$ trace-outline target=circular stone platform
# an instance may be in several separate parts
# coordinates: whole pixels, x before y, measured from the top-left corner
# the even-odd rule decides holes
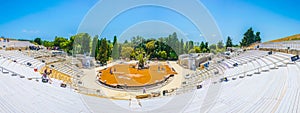
[[[125,88],[136,87],[142,87],[146,86],[155,85],[162,83],[166,81],[176,73],[173,69],[166,64],[160,64],[156,63],[155,65],[154,63],[149,65],[149,68],[141,69],[137,69],[136,64],[117,64],[99,71],[98,78],[99,76],[99,82],[107,86],[118,88],[127,87]]]

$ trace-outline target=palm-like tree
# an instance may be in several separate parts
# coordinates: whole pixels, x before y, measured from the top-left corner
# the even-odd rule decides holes
[[[145,61],[148,60],[144,57],[147,56],[144,54],[146,54],[144,49],[142,48],[136,48],[135,53],[136,51],[136,59],[139,61],[138,65],[139,69],[143,69],[144,67]]]

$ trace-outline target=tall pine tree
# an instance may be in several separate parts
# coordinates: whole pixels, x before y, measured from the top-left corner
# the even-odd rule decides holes
[[[226,49],[228,47],[232,47],[232,45],[233,47],[232,40],[228,35],[226,43]]]
[[[97,47],[98,43],[98,39],[99,41],[98,36],[97,34],[93,39],[92,43],[91,56],[91,57],[95,57],[95,59],[97,55],[96,55],[98,51]]]
[[[119,58],[119,49],[117,41],[117,37],[115,36],[114,35],[113,46],[112,53],[112,57],[115,61],[116,60]]]
[[[254,34],[254,32],[252,28],[250,28],[247,30],[248,31],[244,33],[244,36],[241,42],[240,43],[241,46],[248,46],[252,44],[252,43],[259,42],[261,41],[260,34],[260,32],[256,32],[256,34]]]
[[[108,54],[109,50],[109,46],[107,41],[106,38],[103,38],[100,40],[99,53],[97,57],[97,60],[99,60],[101,64],[106,64],[106,63],[109,59]]]
[[[255,42],[261,42],[260,33],[261,32],[256,32],[255,38]]]

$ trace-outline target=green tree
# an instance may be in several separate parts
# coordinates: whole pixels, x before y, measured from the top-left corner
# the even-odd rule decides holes
[[[90,53],[91,49],[90,46],[91,38],[89,34],[87,33],[78,33],[80,34],[76,34],[73,38],[74,38],[74,42],[73,45],[75,48],[75,54],[79,54]]]
[[[98,42],[99,38],[98,40],[98,35],[95,35],[92,42],[91,56],[92,57],[96,57],[98,52],[98,47],[97,49]]]
[[[208,48],[204,48],[203,47],[202,52],[205,53],[209,52],[209,49]]]
[[[241,42],[240,43],[241,46],[248,46],[252,44],[252,43],[259,42],[261,41],[260,34],[260,32],[256,32],[256,34],[254,34],[254,32],[252,28],[249,28],[244,34],[244,36]]]
[[[56,36],[54,40],[53,45],[62,49],[65,49],[65,46],[63,47],[61,47],[61,42],[62,43],[66,42],[69,40],[66,38],[62,37],[58,37]],[[64,45],[66,44],[62,44],[63,45]]]
[[[188,44],[188,52],[189,50],[194,48],[194,42],[193,41],[189,41]]]
[[[108,43],[106,39],[107,38],[103,38],[100,40],[99,53],[97,57],[97,60],[99,60],[101,64],[105,64],[109,59],[108,54],[108,47],[109,49]]]
[[[180,53],[178,54],[184,54],[184,43],[183,39],[181,39],[180,44]]]
[[[72,53],[74,53],[74,48],[73,50],[74,46],[74,42],[75,36],[71,36],[69,39],[70,43],[69,43],[67,52],[70,53],[74,54]]]
[[[194,49],[190,49],[188,53],[196,53],[196,50]]]
[[[260,32],[256,32],[255,38],[255,42],[261,42]]]
[[[124,58],[130,58],[131,55],[134,50],[132,47],[125,47],[127,46],[123,47],[125,46],[122,47],[121,56]]]
[[[146,44],[147,54],[150,55],[154,52],[153,51],[155,48],[156,41],[154,40],[151,41],[147,43]]]
[[[216,44],[213,44],[209,46],[209,49],[214,50],[216,50],[217,49]]]
[[[210,52],[210,50],[208,46],[208,42],[205,42],[205,45],[203,50],[201,51],[206,53],[209,52]]]
[[[184,49],[184,53],[188,53],[189,51],[189,46],[188,42],[185,42]]]
[[[143,69],[144,68],[144,64],[146,60],[145,59],[145,50],[142,48],[136,48],[135,50],[136,54],[135,52],[136,59],[139,61],[138,65],[139,63],[139,68]]]
[[[178,59],[178,57],[176,53],[177,52],[172,51],[171,53],[170,51],[170,60],[174,60]]]
[[[113,51],[112,53],[113,47],[113,42],[112,44],[110,40],[107,40],[108,48],[107,47],[108,54],[108,58],[109,60],[112,56],[112,55]]]
[[[201,53],[202,50],[201,49],[199,46],[195,46],[193,50],[194,50],[195,53]],[[193,52],[192,50],[191,52]]]
[[[178,54],[180,54],[180,43],[178,39],[176,31],[175,33],[174,31],[171,37],[172,39],[171,38],[172,42],[173,47],[172,45],[171,47],[173,48],[173,52],[174,51]]]
[[[219,41],[217,44],[217,48],[220,49],[224,49],[224,46],[223,41]]]
[[[100,52],[99,51],[101,43],[101,39],[100,41],[98,37],[98,41],[96,46],[95,55],[95,59],[98,60],[100,59],[97,59],[98,56]]]
[[[117,42],[117,36],[114,36],[113,43],[114,46]]]
[[[68,48],[71,42],[68,40],[65,41],[60,43],[59,46],[62,50],[67,51],[68,51],[69,48]]]
[[[118,47],[119,57],[121,57],[122,48],[122,44],[118,44],[119,49]]]
[[[241,46],[246,46],[247,44],[247,42],[245,38],[244,37],[240,43]]]
[[[167,59],[167,55],[166,51],[160,51],[158,52],[159,58],[166,60]]]
[[[113,45],[112,54],[112,58],[115,60],[119,58],[120,57],[119,53],[120,55],[119,51],[119,48],[117,40],[117,38],[118,37],[114,36]]]
[[[53,42],[49,41],[45,41],[47,40],[43,41],[43,46],[48,47],[53,47],[54,46]]]
[[[39,45],[42,45],[42,39],[40,38],[35,38],[34,41],[36,43]]]
[[[185,45],[183,40],[179,40],[177,36],[176,32],[175,32],[173,33],[167,37],[159,37],[158,40],[152,39],[144,39],[143,37],[139,36],[134,37],[130,40],[132,41],[127,41],[120,45],[123,47],[118,47],[122,49],[118,49],[124,51],[122,50],[126,47],[130,47],[135,48],[134,51],[136,51],[139,49],[137,48],[142,48],[144,51],[143,58],[146,59],[159,58],[160,56],[160,51],[165,51],[167,55],[167,59],[171,60],[175,60],[179,57],[176,55],[180,54],[185,53],[184,51],[188,52],[189,51],[183,49],[189,47]],[[130,58],[137,59],[138,57],[142,57],[138,54],[138,52],[131,52],[130,57]],[[193,48],[194,46],[193,41],[191,41],[190,44]],[[121,52],[120,52],[121,54],[123,53]]]
[[[119,43],[118,45],[117,43],[113,45],[112,54],[111,52],[112,56],[112,57],[114,60],[119,59],[119,45],[118,47]]]
[[[91,37],[89,34],[85,33],[83,33],[82,36],[82,41],[83,39],[82,46],[81,53],[90,53],[91,49],[90,47]]]
[[[128,43],[128,40],[126,40],[125,39],[124,44]]]
[[[228,35],[226,43],[226,49],[228,47],[232,47],[232,45],[233,47],[232,40]]]
[[[130,59],[135,59],[136,61],[136,52],[133,50],[130,54]]]
[[[200,49],[202,52],[205,47],[205,45],[203,41],[202,41],[200,45]]]
[[[135,47],[136,46],[141,44],[146,41],[145,40],[144,38],[140,36],[135,36],[137,37],[133,37],[131,40],[131,41]]]

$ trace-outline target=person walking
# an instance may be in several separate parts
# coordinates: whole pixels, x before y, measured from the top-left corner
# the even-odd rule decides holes
[[[147,93],[146,92],[146,88],[144,86],[143,90],[143,94]]]

